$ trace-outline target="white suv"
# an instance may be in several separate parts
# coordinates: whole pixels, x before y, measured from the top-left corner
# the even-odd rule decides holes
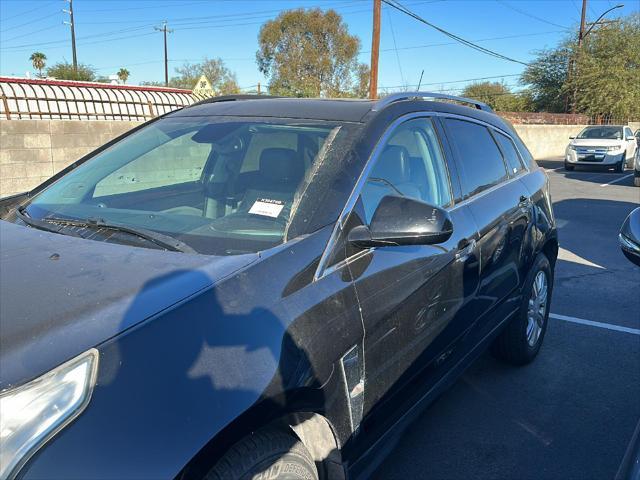
[[[640,187],[640,147],[636,149],[636,151],[634,165],[634,184],[636,187]]]
[[[616,125],[603,125],[585,127],[576,137],[571,137],[571,141],[567,147],[564,165],[566,170],[573,170],[576,165],[599,165],[609,167],[615,167],[616,171],[623,172],[627,162],[632,163],[638,148],[635,137],[632,131],[628,126]]]

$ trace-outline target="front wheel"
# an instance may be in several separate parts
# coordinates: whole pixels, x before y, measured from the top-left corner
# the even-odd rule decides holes
[[[573,171],[575,168],[575,166],[569,164],[565,161],[564,165],[564,169],[568,171]]]
[[[618,173],[623,173],[625,169],[626,164],[626,160],[624,157],[616,166],[615,171]]]
[[[244,438],[234,445],[230,449],[205,476],[204,480],[318,480],[318,473],[314,462],[309,452],[299,439],[292,435],[279,430],[266,429],[254,433]]]
[[[522,293],[522,300],[519,310],[502,332],[493,343],[491,350],[496,357],[508,363],[516,365],[524,365],[530,363],[536,357],[542,344],[547,327],[550,303],[553,285],[553,277],[550,264],[546,256],[540,252],[536,258],[525,282]]]

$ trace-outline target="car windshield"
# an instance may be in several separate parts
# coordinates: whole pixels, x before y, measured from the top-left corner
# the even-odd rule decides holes
[[[178,117],[158,120],[105,149],[67,174],[35,196],[22,212],[24,216],[39,221],[57,219],[121,226],[146,232],[154,232],[174,238],[200,253],[227,255],[260,251],[282,243],[288,225],[304,188],[305,180],[317,159],[325,155],[332,142],[341,134],[341,125],[334,122],[230,119],[191,117]]]
[[[578,135],[577,139],[604,139],[619,140],[623,138],[623,131],[622,127],[610,126],[598,126],[596,127],[590,127],[586,128]]]

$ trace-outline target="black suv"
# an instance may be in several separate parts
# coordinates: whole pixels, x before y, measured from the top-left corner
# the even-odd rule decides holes
[[[0,286],[0,478],[125,479],[338,478],[368,476],[382,457],[383,446],[490,344],[496,356],[514,364],[527,364],[538,354],[547,325],[558,244],[547,179],[511,126],[482,103],[428,92],[391,95],[378,101],[227,97],[206,101],[155,119],[93,152],[31,192],[2,200]]]

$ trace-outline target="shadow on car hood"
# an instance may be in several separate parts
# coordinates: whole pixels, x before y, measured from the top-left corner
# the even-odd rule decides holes
[[[80,353],[114,336],[224,278],[258,258],[257,254],[217,257],[170,252],[88,240],[51,233],[0,221],[0,366],[0,391],[38,376]]]

